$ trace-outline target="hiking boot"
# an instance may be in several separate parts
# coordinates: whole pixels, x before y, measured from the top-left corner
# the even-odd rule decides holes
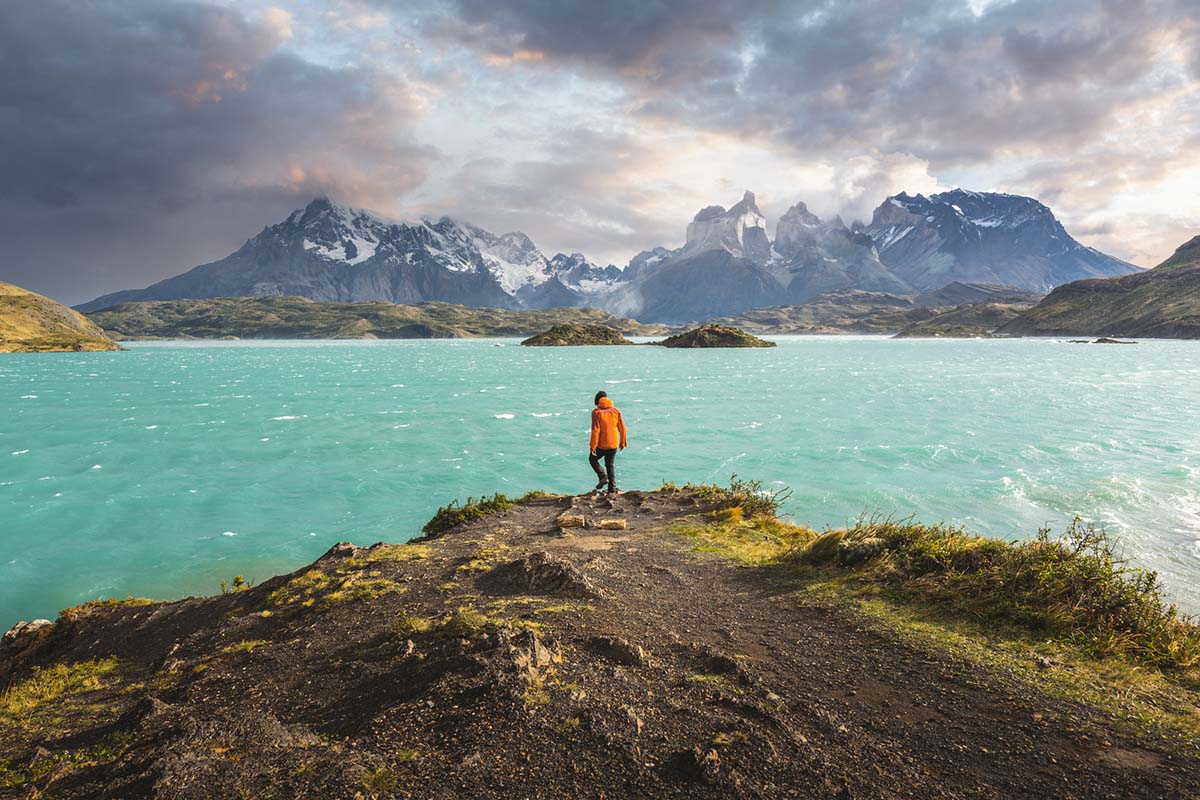
[[[607,484],[607,480],[602,478],[598,483],[593,491],[599,492],[603,490]]]
[[[615,495],[620,493],[620,490],[614,485],[610,485],[607,491],[607,495]]]

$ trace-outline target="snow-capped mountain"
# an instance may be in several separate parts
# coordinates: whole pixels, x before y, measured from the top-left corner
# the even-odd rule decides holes
[[[688,227],[686,244],[675,251],[659,248],[639,254],[628,265],[619,283],[601,297],[610,310],[649,320],[683,322],[737,313],[751,308],[801,302],[822,293],[849,288],[898,293],[913,293],[912,287],[895,277],[880,261],[872,239],[848,229],[839,217],[826,223],[798,202],[778,220],[774,244],[768,236],[766,219],[757,206],[754,194],[746,191],[741,201],[728,210],[718,205],[701,209]]]
[[[382,301],[405,303],[439,300],[477,306],[542,308],[557,305],[583,305],[621,276],[616,268],[597,269],[581,256],[555,255],[555,265],[520,231],[496,235],[476,226],[446,217],[404,222],[388,221],[362,210],[337,205],[321,196],[275,225],[265,228],[232,255],[140,290],[130,290],[107,295],[80,306],[81,311],[94,310],[130,301],[231,296],[271,296],[294,295],[329,301]]]
[[[761,261],[769,258],[771,245],[766,230],[766,220],[757,207],[755,195],[746,190],[742,200],[727,211],[721,206],[710,206],[701,210],[687,227],[686,242],[681,255],[692,256],[711,251],[723,250],[736,257]]]
[[[934,290],[954,280],[969,283],[996,283],[1044,293],[1061,284],[1084,278],[1117,276],[1137,271],[1137,267],[1078,243],[1069,235],[1048,207],[1032,198],[1008,194],[975,192],[959,189],[929,196],[900,194],[886,199],[875,211],[871,223],[860,230],[874,241],[883,264],[901,279],[922,291]]]
[[[635,255],[624,270],[591,262],[580,253],[545,256],[523,232],[496,233],[447,217],[397,223],[320,198],[258,234],[229,256],[146,288],[107,295],[80,306],[80,310],[96,310],[129,301],[230,296],[297,295],[319,300],[411,303],[438,300],[477,306],[532,308],[591,306],[652,322],[686,322],[736,314],[752,308],[800,303],[815,296],[844,289],[914,295],[956,282],[995,285],[1039,292],[1082,278],[1128,274],[1137,268],[1074,241],[1045,205],[1027,197],[956,190],[928,197],[900,194],[889,198],[875,211],[871,224],[847,227],[840,218],[822,220],[801,202],[794,205],[776,222],[774,242],[751,191],[732,207],[707,206],[688,224],[685,244],[675,250],[659,247]]]

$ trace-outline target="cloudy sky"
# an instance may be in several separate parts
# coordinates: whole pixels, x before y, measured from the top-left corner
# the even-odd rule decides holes
[[[1200,0],[739,0],[731,3],[672,0],[206,0],[3,0],[0,4],[0,277],[73,304],[116,289],[139,287],[223,255],[319,193],[399,219],[447,213],[499,232],[520,228],[545,251],[578,251],[621,265],[642,248],[680,245],[687,220],[704,204],[731,205],[752,188],[770,221],[800,199],[819,214],[865,219],[886,194],[962,187],[1032,195],[1049,204],[1080,241],[1149,267],[1200,229]]]

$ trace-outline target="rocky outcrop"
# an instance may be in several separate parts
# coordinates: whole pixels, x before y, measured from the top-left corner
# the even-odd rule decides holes
[[[568,323],[557,325],[520,343],[525,346],[571,346],[594,345],[627,345],[632,343],[617,330],[601,325],[588,325]]]
[[[46,297],[10,284],[0,282],[0,353],[23,352],[50,352],[111,351],[122,349],[101,328],[81,314]]]
[[[774,347],[776,343],[758,338],[739,329],[726,326],[710,324],[669,337],[657,344],[670,348],[735,348],[758,347]]]
[[[344,542],[295,572],[218,595],[165,602],[107,600],[64,612],[0,655],[0,796],[82,800],[101,797],[224,800],[230,797],[331,798],[679,798],[749,800],[793,795],[800,798],[1120,797],[1125,800],[1195,797],[1200,781],[1193,737],[1173,744],[1062,694],[1065,677],[1044,688],[1061,661],[1041,656],[1024,671],[1016,661],[1027,641],[1004,649],[1003,671],[970,661],[976,648],[926,646],[927,639],[881,633],[878,620],[854,615],[856,588],[841,595],[803,591],[805,574],[780,562],[728,562],[703,527],[728,500],[715,487],[591,496],[532,498],[453,526],[437,538],[359,548]],[[881,538],[841,537],[825,570],[900,569]],[[735,542],[753,549],[793,526],[771,519],[736,523]],[[554,522],[564,514],[628,519],[625,532],[579,527],[562,536]],[[1170,691],[1161,677],[1153,694]]]

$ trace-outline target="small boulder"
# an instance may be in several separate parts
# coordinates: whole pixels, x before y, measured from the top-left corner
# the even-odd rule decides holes
[[[587,642],[588,649],[600,656],[615,663],[627,666],[647,666],[649,662],[649,656],[643,648],[618,637],[598,636],[591,636]]]
[[[36,641],[53,627],[54,623],[46,619],[38,619],[31,621],[20,621],[9,630],[5,632],[0,640],[0,653],[10,654],[23,651]]]

